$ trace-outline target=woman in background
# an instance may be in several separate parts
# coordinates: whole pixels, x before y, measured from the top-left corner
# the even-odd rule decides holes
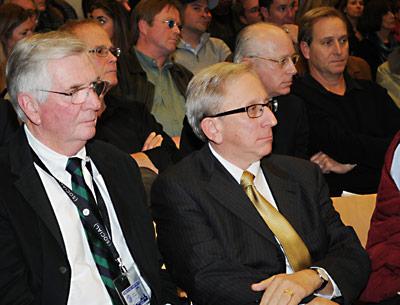
[[[358,44],[363,38],[357,27],[359,18],[362,16],[364,8],[364,0],[341,0],[337,6],[338,10],[340,10],[345,16],[348,22],[349,46],[350,54],[353,54],[354,50],[358,45]]]
[[[0,40],[1,44],[0,49],[0,97],[4,95],[4,91],[6,86],[5,81],[5,68],[8,56],[16,43],[23,38],[31,36],[36,25],[35,20],[31,16],[30,12],[17,5],[8,3],[0,6]]]
[[[385,62],[388,56],[398,44],[394,38],[395,18],[391,1],[387,0],[372,0],[365,6],[363,15],[359,18],[358,28],[364,37],[355,51],[355,55],[364,58],[370,66],[373,80],[375,80],[378,66]]]

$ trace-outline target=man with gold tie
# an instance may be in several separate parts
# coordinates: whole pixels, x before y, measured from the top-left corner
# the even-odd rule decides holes
[[[282,305],[351,303],[358,295],[365,284],[369,273],[369,261],[352,228],[345,227],[332,206],[326,185],[318,167],[309,162],[286,156],[270,155],[273,140],[272,127],[278,123],[270,109],[269,97],[257,75],[245,64],[220,63],[202,71],[190,82],[187,93],[186,115],[191,126],[197,136],[208,142],[201,150],[192,154],[158,178],[153,186],[152,195],[153,215],[157,224],[159,246],[171,275],[197,305],[227,304],[232,305],[255,304]]]

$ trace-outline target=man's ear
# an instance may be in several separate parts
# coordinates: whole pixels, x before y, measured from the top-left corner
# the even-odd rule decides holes
[[[37,100],[29,94],[23,93],[19,93],[17,96],[18,103],[20,107],[30,122],[35,125],[39,125],[41,124],[40,113],[40,108]]]
[[[138,23],[138,27],[139,33],[144,34],[142,35],[147,35],[148,28],[150,27],[146,20],[141,19]]]
[[[221,143],[223,138],[222,131],[222,127],[220,123],[219,122],[218,118],[212,118],[206,117],[201,121],[200,126],[203,132],[210,141],[219,144]]]
[[[308,60],[310,59],[310,49],[309,45],[305,41],[301,41],[300,44],[300,49],[304,57]]]

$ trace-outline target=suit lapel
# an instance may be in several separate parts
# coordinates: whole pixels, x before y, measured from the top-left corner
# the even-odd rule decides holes
[[[19,133],[10,144],[10,155],[11,171],[18,177],[15,181],[15,186],[22,196],[31,207],[49,230],[65,253],[65,247],[59,227],[53,210],[39,175],[34,166],[31,152],[22,126],[18,133]]]
[[[204,167],[209,170],[208,177],[207,176],[208,182],[207,188],[210,195],[221,205],[234,214],[245,223],[252,228],[258,233],[275,244],[277,243],[272,233],[266,225],[249,199],[241,187],[231,175],[213,155],[207,145],[207,148],[202,150],[202,154]]]

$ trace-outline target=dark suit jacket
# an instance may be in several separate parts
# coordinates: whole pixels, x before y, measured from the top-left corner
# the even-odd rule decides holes
[[[60,229],[43,185],[33,163],[32,156],[22,127],[17,136],[10,143],[10,147],[0,150],[0,194],[0,304],[23,304],[60,305],[67,303],[70,284],[71,271]],[[137,166],[131,158],[110,145],[102,142],[92,142],[85,147],[105,181],[129,249],[144,278],[152,289],[152,304],[160,304],[164,302],[161,290],[161,281],[159,277],[159,255],[154,239],[152,220],[145,205],[144,191]]]
[[[240,186],[205,146],[202,150],[195,152],[159,176],[153,185],[152,197],[153,215],[157,225],[159,246],[168,268],[180,287],[186,290],[195,303],[199,305],[241,305],[258,303],[262,294],[251,291],[250,285],[279,273],[285,273],[285,258],[273,234],[265,224]],[[261,163],[262,168],[281,213],[285,216],[302,238],[310,251],[313,266],[325,268],[335,281],[341,291],[345,305],[357,297],[367,280],[369,272],[369,261],[352,228],[344,226],[334,209],[328,194],[328,190],[318,167],[307,161],[285,156],[272,155],[263,159]]]
[[[144,152],[157,168],[161,172],[171,164],[177,162],[180,158],[180,154],[175,144],[168,134],[165,133],[161,124],[157,122],[155,118],[148,110],[143,103],[135,102],[127,102],[122,98],[106,95],[105,100],[107,107],[98,120],[96,127],[96,133],[95,138],[112,144],[124,151],[130,154],[140,152],[147,138],[151,132],[155,132],[163,137],[162,144],[158,147],[145,151]]]
[[[9,141],[11,137],[15,132],[18,128],[19,124],[17,118],[17,116],[11,104],[8,100],[4,100],[0,98],[0,146],[4,145]]]
[[[309,129],[307,111],[304,102],[296,96],[288,94],[288,95],[275,97],[278,103],[277,111],[273,114],[277,117],[278,124],[272,128],[274,137],[273,142],[273,152],[277,154],[289,155],[301,158],[308,158],[308,149]],[[185,156],[196,150],[198,150],[205,144],[194,133],[185,116],[180,143],[180,150],[183,156]]]

